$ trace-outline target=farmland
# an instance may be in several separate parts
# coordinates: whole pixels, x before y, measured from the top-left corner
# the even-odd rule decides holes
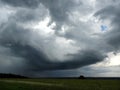
[[[84,80],[80,79],[0,79],[0,90],[120,90],[120,80],[101,80],[103,79],[99,80],[95,79],[94,80],[90,79],[82,79]]]

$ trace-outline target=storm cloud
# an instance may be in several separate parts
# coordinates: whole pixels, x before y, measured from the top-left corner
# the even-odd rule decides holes
[[[34,76],[40,73],[44,75],[46,73],[51,76],[56,76],[50,73],[55,72],[63,73],[59,76],[64,76],[64,72],[69,69],[69,71],[74,72],[78,72],[74,69],[80,68],[94,64],[104,61],[107,57],[108,53],[113,52],[118,53],[120,48],[119,37],[120,39],[119,27],[120,29],[119,14],[120,14],[119,9],[119,1],[110,0],[108,4],[107,2],[108,0],[102,2],[93,0],[88,1],[88,0],[49,0],[0,0],[0,15],[1,13],[0,20],[0,72],[11,72],[30,76],[34,72]],[[106,26],[108,30],[101,31],[101,26]],[[103,2],[106,3],[103,6]]]
[[[95,14],[96,16],[100,17],[101,20],[109,20],[110,22],[111,27],[112,25],[112,29],[108,32],[105,34],[105,38],[107,42],[115,48],[117,49],[115,50],[119,50],[120,42],[119,44],[120,36],[120,31],[119,33],[120,26],[120,22],[119,17],[120,13],[119,10],[119,6],[120,3],[118,3],[118,5],[111,5],[104,8],[99,11]]]

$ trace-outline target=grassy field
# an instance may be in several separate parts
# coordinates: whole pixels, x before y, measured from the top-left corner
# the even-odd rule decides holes
[[[0,90],[120,90],[120,80],[92,80],[84,79],[86,80],[74,79],[0,79]]]

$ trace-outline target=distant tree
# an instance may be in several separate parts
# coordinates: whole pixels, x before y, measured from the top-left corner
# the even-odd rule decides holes
[[[79,79],[84,79],[86,78],[82,75],[80,75]]]

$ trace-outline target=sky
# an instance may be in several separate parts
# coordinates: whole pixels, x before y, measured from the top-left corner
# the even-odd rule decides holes
[[[120,77],[120,20],[119,16],[120,16],[120,0],[0,0],[0,73],[13,73],[33,77],[78,77],[82,75],[89,77]]]

